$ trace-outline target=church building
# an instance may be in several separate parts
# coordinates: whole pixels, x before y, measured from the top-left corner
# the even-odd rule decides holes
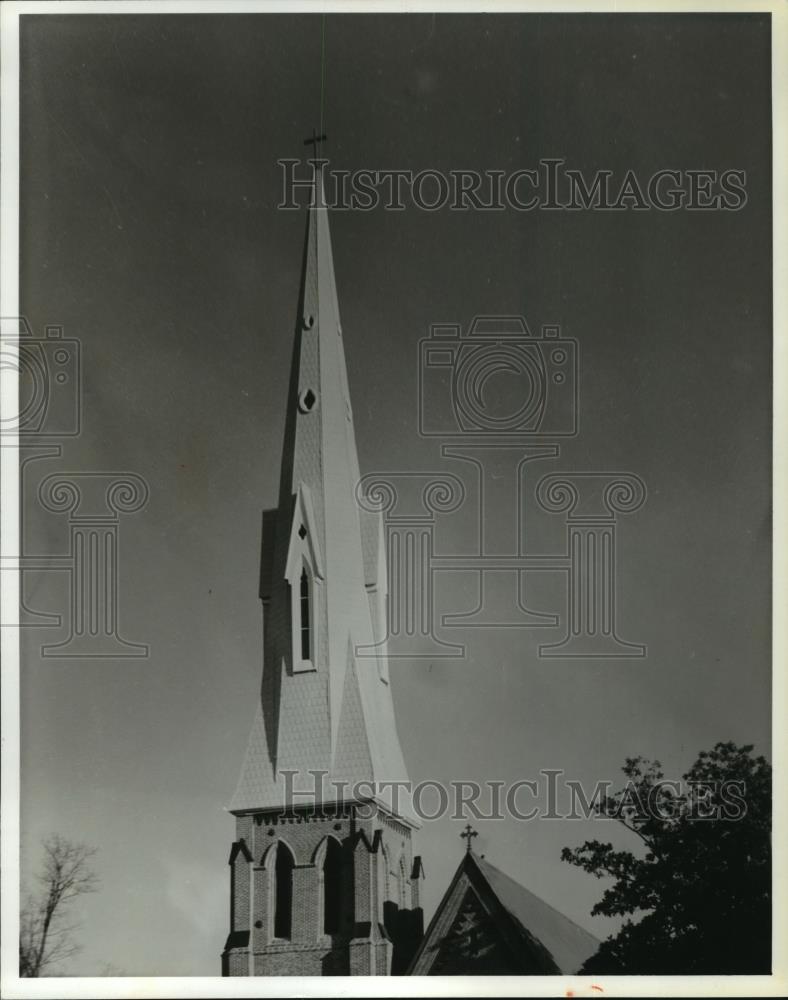
[[[474,852],[471,847],[471,837],[477,835],[466,826],[467,850],[430,924],[426,934],[408,970],[410,975],[552,975],[577,973],[600,945],[597,939]]]
[[[469,848],[425,936],[419,896],[422,863],[413,852],[412,834],[420,825],[407,798],[390,792],[407,774],[395,724],[385,650],[387,577],[382,516],[360,508],[354,495],[360,478],[321,168],[316,166],[307,218],[300,293],[288,398],[278,507],[264,513],[260,589],[264,612],[262,677],[251,734],[231,807],[237,829],[230,853],[230,929],[222,956],[223,976],[461,974],[576,972],[597,945],[596,940],[497,870]]]

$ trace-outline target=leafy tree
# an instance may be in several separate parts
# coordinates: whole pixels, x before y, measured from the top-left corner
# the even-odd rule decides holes
[[[639,853],[617,850],[609,843],[588,840],[580,848],[563,848],[562,859],[599,878],[607,876],[615,880],[592,910],[593,914],[629,916],[618,933],[608,938],[581,971],[588,973],[648,974],[769,974],[771,967],[771,767],[763,756],[753,757],[751,745],[739,747],[728,741],[702,753],[680,782],[666,782],[659,762],[630,757],[625,764],[626,787],[612,795],[600,795],[595,804],[596,813],[616,820],[640,840]]]
[[[20,977],[38,977],[46,974],[47,968],[76,954],[80,949],[73,939],[74,925],[67,921],[70,904],[79,896],[96,891],[98,887],[98,879],[90,863],[97,850],[80,843],[74,843],[57,835],[53,835],[44,842],[44,866],[36,877],[40,887],[39,891],[28,896],[20,914]]]

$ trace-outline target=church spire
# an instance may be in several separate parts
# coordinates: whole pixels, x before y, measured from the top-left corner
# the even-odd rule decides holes
[[[359,472],[321,165],[313,163],[312,201],[308,213],[277,509],[264,512],[260,591],[264,606],[263,673],[252,731],[231,809],[236,818],[236,839],[230,852],[231,924],[221,963],[225,975],[384,975],[404,971],[422,934],[423,917],[419,902],[420,860],[412,854],[411,831],[418,824],[401,784],[408,780],[396,729],[385,661],[385,560],[381,516],[360,509],[355,498]],[[319,803],[302,793],[314,790],[314,771],[326,774]]]
[[[282,464],[278,509],[265,515],[261,591],[265,609],[263,677],[260,704],[232,810],[283,807],[284,772],[294,773],[293,787],[312,788],[314,781],[309,772],[318,768],[329,774],[326,796],[333,797],[332,780],[341,783],[404,781],[406,774],[394,719],[383,648],[380,657],[356,656],[357,647],[369,648],[381,639],[379,623],[384,617],[385,579],[379,518],[359,509],[354,493],[360,477],[339,312],[328,212],[324,199],[322,161],[313,161],[312,198],[308,212]]]

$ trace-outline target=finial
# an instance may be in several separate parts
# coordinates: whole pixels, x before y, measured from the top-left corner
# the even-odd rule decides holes
[[[478,833],[472,828],[470,824],[467,824],[460,836],[467,841],[466,844],[466,852],[469,853],[472,851],[472,838],[477,837]]]

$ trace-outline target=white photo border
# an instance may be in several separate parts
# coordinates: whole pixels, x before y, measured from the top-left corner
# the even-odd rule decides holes
[[[788,995],[788,972],[784,942],[788,941],[788,838],[785,769],[788,745],[788,703],[785,664],[788,599],[786,505],[788,490],[788,436],[788,249],[788,166],[785,112],[788,87],[788,6],[778,0],[723,2],[639,2],[635,0],[531,2],[524,0],[456,0],[452,2],[404,0],[275,0],[271,2],[217,2],[213,0],[97,0],[50,2],[5,0],[0,13],[0,317],[17,317],[19,300],[19,15],[246,13],[468,13],[480,10],[489,13],[770,13],[772,26],[774,383],[773,464],[773,762],[775,775],[773,828],[774,862],[773,972],[771,976],[418,977],[256,978],[188,977],[50,977],[43,979],[18,978],[19,882],[19,628],[0,628],[2,656],[2,784],[0,792],[0,865],[2,869],[2,941],[0,945],[0,995],[7,998],[203,997],[330,996],[780,996]],[[18,447],[8,436],[0,453],[0,555],[6,568],[19,558],[19,500]],[[11,420],[17,412],[16,372],[0,372],[0,417]],[[2,607],[19,607],[19,574],[5,571],[0,575]],[[2,319],[2,342],[18,338],[17,321]]]

